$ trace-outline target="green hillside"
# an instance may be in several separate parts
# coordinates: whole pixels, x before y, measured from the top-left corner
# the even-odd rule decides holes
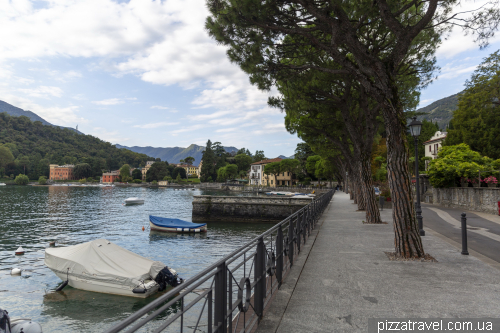
[[[196,159],[193,165],[198,166],[202,158],[202,154],[206,147],[193,144],[186,148],[178,147],[156,148],[158,147],[136,147],[138,146],[130,147],[115,145],[119,148],[123,148],[139,153],[146,154],[153,157],[158,158],[169,163],[173,163],[177,164],[180,160],[190,156]],[[223,147],[228,152],[236,152],[238,149],[234,147]]]
[[[145,166],[145,162],[154,158],[127,150],[118,148],[110,143],[89,135],[79,134],[68,129],[44,125],[39,121],[33,122],[25,116],[17,117],[10,116],[6,113],[0,113],[0,147],[7,147],[12,153],[15,160],[10,162],[4,157],[0,157],[0,167],[6,175],[23,173],[25,168],[30,179],[36,179],[42,175],[48,176],[49,164],[67,164],[88,163],[92,168],[93,177],[100,176],[103,170],[115,170],[127,163],[134,167]]]
[[[24,116],[28,117],[31,121],[40,121],[43,125],[56,126],[54,127],[65,128],[74,131],[80,134],[83,134],[80,132],[73,128],[66,127],[54,125],[48,122],[47,121],[31,111],[26,111],[0,100],[0,113],[4,112],[10,115],[11,116],[17,117]]]
[[[461,93],[459,93],[436,101],[425,107],[418,109],[417,112],[422,113],[426,113],[426,115],[419,116],[418,119],[421,120],[425,119],[434,123],[438,122],[437,123],[440,129],[445,129],[449,122],[453,116],[453,112],[457,109],[458,103],[458,98]]]

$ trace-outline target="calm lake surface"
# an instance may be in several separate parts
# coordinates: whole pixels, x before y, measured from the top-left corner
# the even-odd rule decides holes
[[[155,298],[143,299],[89,292],[66,287],[63,292],[53,292],[62,281],[43,264],[45,250],[51,241],[56,241],[57,246],[68,246],[103,238],[145,257],[162,262],[172,267],[184,278],[188,278],[269,228],[271,224],[255,223],[229,223],[215,222],[209,223],[208,234],[186,235],[149,232],[148,214],[191,221],[193,196],[202,194],[223,195],[245,195],[235,193],[200,190],[177,190],[162,188],[73,187],[63,186],[36,187],[26,186],[1,186],[0,191],[0,308],[9,311],[11,318],[21,317],[33,319],[41,324],[44,332],[100,332],[142,307]],[[145,205],[124,206],[123,201],[129,197],[145,198]],[[10,270],[15,267],[23,269],[23,276],[10,276]],[[24,256],[15,256],[14,251],[22,245],[26,252]]]

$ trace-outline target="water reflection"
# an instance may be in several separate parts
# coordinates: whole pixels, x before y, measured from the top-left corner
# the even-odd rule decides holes
[[[66,287],[62,293],[53,291],[62,282],[43,263],[45,249],[52,240],[59,246],[74,245],[100,238],[105,238],[129,250],[151,259],[161,261],[177,270],[182,278],[188,278],[269,228],[269,224],[209,222],[208,234],[178,234],[160,233],[149,230],[148,215],[153,215],[178,218],[191,221],[192,203],[193,196],[203,194],[236,195],[253,195],[249,194],[194,190],[176,191],[169,189],[90,187],[29,187],[5,186],[0,188],[0,307],[6,309],[15,317],[28,317],[40,322],[46,332],[99,332],[148,303],[155,297],[143,299],[89,292]],[[145,199],[145,204],[137,206],[124,206],[123,201],[129,197],[139,197]],[[8,273],[14,266],[24,270],[22,276],[12,276]],[[14,256],[14,250],[22,245],[26,252],[24,256]],[[169,311],[176,311],[175,307]]]

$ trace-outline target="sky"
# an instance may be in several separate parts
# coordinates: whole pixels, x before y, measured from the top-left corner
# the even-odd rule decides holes
[[[268,158],[293,155],[296,146],[301,140],[285,131],[283,113],[267,106],[268,96],[277,92],[262,92],[250,84],[247,75],[227,59],[225,46],[217,45],[208,35],[203,26],[208,15],[204,0],[171,0],[161,1],[139,0],[122,1],[104,0],[56,0],[40,1],[18,0],[0,0],[0,99],[15,106],[32,111],[53,124],[71,127],[113,143],[127,146],[186,147],[192,144],[205,145],[208,139],[221,142],[224,146],[245,147],[252,151],[263,150]],[[437,100],[461,91],[465,81],[484,57],[500,48],[499,33],[487,49],[481,51],[470,36],[464,36],[460,30],[454,30],[437,51],[438,64],[441,68],[438,79],[422,92],[420,106],[425,106]]]

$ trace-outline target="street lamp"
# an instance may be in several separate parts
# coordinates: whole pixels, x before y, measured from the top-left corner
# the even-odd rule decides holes
[[[418,137],[420,136],[422,124],[419,120],[418,122],[416,116],[412,118],[413,120],[409,125],[411,134],[414,138],[415,152],[415,164],[416,186],[417,201],[416,204],[416,217],[418,222],[419,228],[419,232],[421,236],[425,236],[425,232],[423,229],[423,222],[421,212],[422,214],[420,199],[419,185],[418,150]]]

